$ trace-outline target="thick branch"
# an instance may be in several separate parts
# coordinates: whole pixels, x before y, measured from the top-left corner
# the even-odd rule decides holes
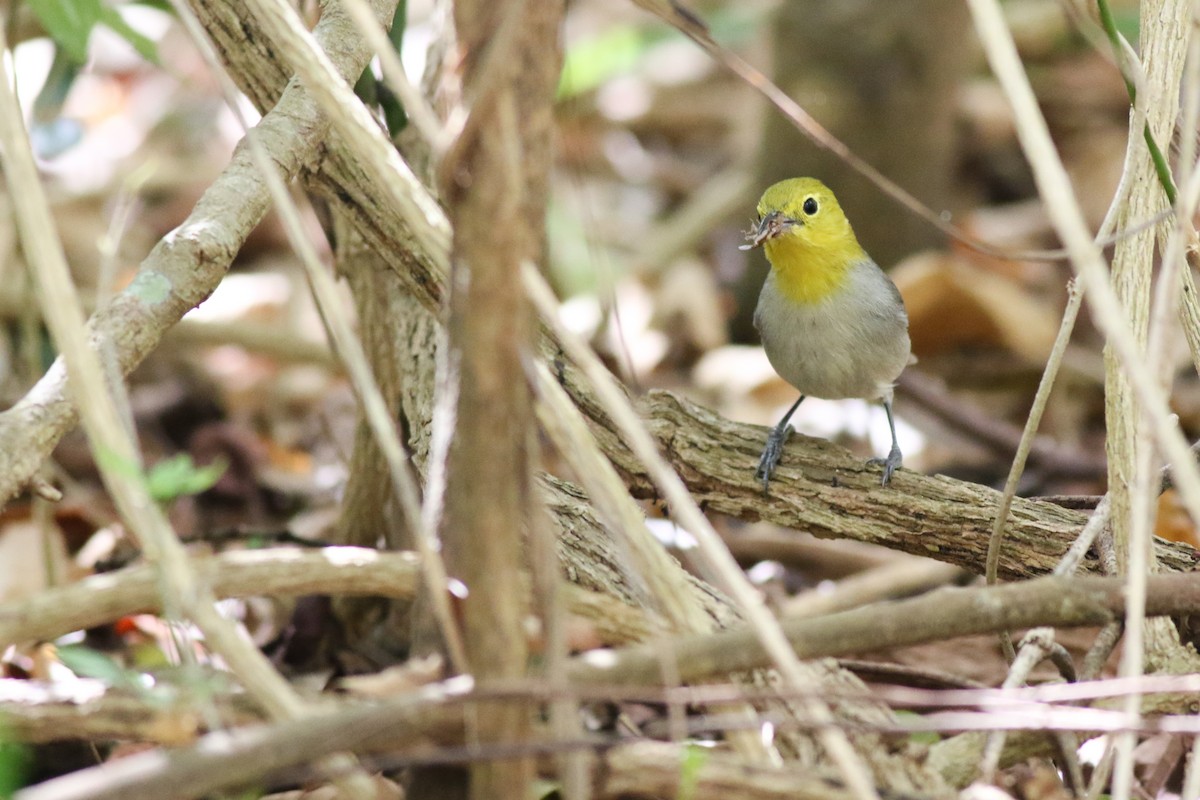
[[[535,336],[534,314],[519,277],[523,264],[542,262],[547,180],[550,168],[553,97],[561,62],[557,41],[564,8],[562,2],[525,3],[521,0],[460,0],[454,4],[454,22],[462,55],[461,84],[469,116],[440,167],[453,223],[453,276],[450,303],[447,404],[455,403],[454,434],[447,457],[446,503],[441,533],[449,569],[466,583],[469,594],[460,602],[465,645],[473,677],[482,685],[526,675],[529,654],[521,627],[529,609],[520,589],[525,533],[535,516],[533,399],[528,382],[519,379]],[[536,769],[532,758],[476,762],[470,769],[469,796],[475,800],[528,795]],[[529,709],[516,705],[481,706],[473,733],[482,744],[528,740],[534,721]]]
[[[764,428],[732,422],[701,406],[665,392],[653,392],[645,400],[643,413],[665,452],[704,508],[748,520],[763,519],[821,537],[853,539],[951,563],[982,575],[988,537],[1000,493],[981,485],[901,470],[887,489],[878,486],[878,475],[843,448],[828,441],[792,435],[767,498],[753,475],[766,433]],[[1085,523],[1087,515],[1047,503],[1018,499],[1012,507],[1000,572],[1010,579],[1028,578],[1049,573]],[[598,425],[593,430],[636,494],[652,498],[653,488],[640,467],[610,429]],[[1194,571],[1200,564],[1200,552],[1186,545],[1156,539],[1156,554],[1163,571]],[[594,420],[602,417],[589,407],[589,397],[575,386],[570,389]],[[1094,558],[1084,563],[1084,571],[1096,571]]]

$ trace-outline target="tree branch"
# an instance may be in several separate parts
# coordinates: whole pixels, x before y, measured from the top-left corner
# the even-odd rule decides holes
[[[149,253],[131,284],[89,318],[87,329],[92,348],[114,354],[123,375],[129,373],[157,346],[166,331],[213,292],[249,234],[269,209],[269,193],[243,142],[222,175],[208,188],[186,220]],[[6,503],[26,485],[63,435],[78,423],[78,412],[70,397],[65,367],[61,357],[16,405],[0,414],[0,504]],[[265,143],[285,176],[296,176],[302,167],[314,161],[328,131],[329,121],[321,115],[302,86],[293,82],[252,132]],[[371,54],[343,14],[324,14],[314,34],[330,51],[342,75],[353,82],[367,63]],[[250,25],[237,25],[238,40],[247,52],[262,54],[261,42],[249,34]],[[379,0],[378,6],[390,5],[388,0]]]
[[[703,407],[667,392],[650,392],[642,406],[648,424],[669,458],[703,508],[747,520],[761,519],[821,537],[851,539],[940,560],[982,575],[993,514],[1000,496],[995,490],[976,484],[901,469],[887,489],[878,486],[878,476],[841,446],[824,440],[795,435],[790,438],[769,495],[765,498],[753,474],[767,429],[730,421]],[[1010,580],[1049,574],[1087,520],[1085,513],[1042,502],[1017,498],[1013,505],[1000,572]],[[641,467],[602,419],[592,430],[636,494],[652,499],[655,490]],[[1163,571],[1192,571],[1200,567],[1200,552],[1187,545],[1155,539],[1155,550]],[[568,384],[577,402],[589,409],[587,392]],[[1084,562],[1083,572],[1097,572],[1095,558]]]
[[[1025,582],[986,587],[944,588],[912,599],[877,604],[815,618],[784,619],[783,628],[800,658],[810,659],[841,656],[977,634],[1042,625],[1065,627],[1105,624],[1122,616],[1126,605],[1122,585],[1119,579],[1046,577]],[[764,666],[769,660],[751,631],[739,629],[701,637],[679,637],[670,642],[640,645],[593,657],[586,654],[575,660],[570,674],[573,681],[584,684],[610,685],[623,684],[662,685],[662,663],[675,663],[681,682],[698,682],[711,676]],[[1150,578],[1146,614],[1160,616],[1194,613],[1200,606],[1200,584],[1192,575],[1161,575]]]
[[[216,598],[321,594],[370,595],[411,598],[419,579],[418,559],[413,553],[381,553],[369,548],[331,547],[308,551],[290,548],[237,551],[188,560],[199,584],[207,586]],[[162,598],[155,566],[144,564],[109,573],[96,575],[71,584],[40,592],[25,599],[0,605],[0,647],[29,639],[50,640],[70,632],[104,624],[125,615],[161,610]]]

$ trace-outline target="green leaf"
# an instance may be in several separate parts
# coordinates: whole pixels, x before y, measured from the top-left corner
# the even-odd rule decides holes
[[[169,0],[133,0],[130,5],[138,5],[158,10],[175,17],[175,11]]]
[[[643,25],[626,25],[616,27],[577,45],[567,52],[562,70],[558,94],[560,98],[572,97],[595,88],[615,75],[632,70],[649,47],[667,35],[665,31]]]
[[[1140,13],[1137,5],[1127,8],[1118,8],[1113,11],[1113,18],[1117,29],[1136,49],[1140,36]]]
[[[100,0],[30,0],[29,6],[47,32],[76,62],[81,64],[86,62],[88,41],[92,29],[101,18],[104,9]]]
[[[937,733],[933,731],[918,731],[909,734],[908,739],[911,743],[922,745],[931,746],[941,741],[941,736]]]
[[[928,745],[932,745],[941,741],[941,737],[936,731],[922,731],[918,730],[910,733],[907,740],[915,744]],[[900,710],[896,712],[898,717],[905,721],[918,721],[922,720],[922,715],[906,710]]]
[[[33,116],[37,122],[48,122],[59,118],[62,112],[62,108],[76,79],[81,71],[81,65],[64,48],[60,47],[55,50],[49,73],[33,105]]]
[[[107,6],[103,6],[100,15],[100,21],[124,39],[147,61],[156,65],[160,65],[155,42],[131,27],[117,10]]]
[[[368,106],[379,106],[390,136],[393,140],[408,124],[407,113],[400,101],[387,84],[376,79],[372,66],[368,65],[356,83],[354,89],[356,95]],[[395,10],[388,36],[397,55],[401,54],[401,49],[406,23],[406,3],[402,0]]]
[[[146,477],[148,489],[152,498],[159,502],[167,502],[182,496],[198,494],[212,487],[220,478],[227,468],[227,464],[222,458],[202,467],[196,466],[189,454],[183,453],[160,461],[150,468]]]
[[[103,448],[98,448],[94,455],[100,467],[117,473],[124,477],[140,481],[145,479],[138,464],[127,460],[110,450]]]
[[[147,672],[169,669],[172,665],[167,655],[158,644],[152,641],[144,641],[127,646],[129,664],[138,671]]]
[[[551,800],[560,796],[561,784],[557,781],[553,781],[542,779],[535,779],[530,786],[530,800]]]
[[[408,125],[408,116],[403,106],[393,92],[385,85],[381,83],[379,94],[379,104],[383,113],[389,134],[393,139],[400,134]]]
[[[367,106],[375,105],[377,103],[379,91],[379,83],[373,71],[372,66],[368,64],[356,82],[353,88],[355,95]]]
[[[708,749],[700,746],[691,745],[683,749],[683,756],[680,768],[680,774],[679,789],[677,795],[677,800],[691,800],[695,795],[699,779],[699,772],[708,760]]]
[[[678,38],[675,32],[658,24],[641,22],[634,24],[613,27],[596,36],[584,39],[571,47],[566,53],[557,94],[559,100],[567,99],[589,91],[620,74],[632,72],[658,44]],[[714,36],[729,47],[745,41],[763,25],[763,14],[752,7],[748,9],[735,3],[709,15],[706,21]]]
[[[78,645],[67,645],[57,648],[57,654],[62,663],[78,675],[100,681],[109,686],[139,690],[143,689],[142,685],[135,677],[136,673],[128,671],[107,655],[91,648]]]
[[[26,777],[29,773],[33,763],[33,753],[28,746],[18,742],[7,741],[2,722],[0,722],[0,798],[8,798],[13,796],[17,790],[23,788],[26,784]]]
[[[408,124],[408,113],[389,87],[384,86],[385,91],[380,94],[380,106],[383,112],[390,136],[394,139]],[[402,54],[403,39],[407,24],[407,0],[400,0],[396,8],[388,34],[389,40],[398,56]]]

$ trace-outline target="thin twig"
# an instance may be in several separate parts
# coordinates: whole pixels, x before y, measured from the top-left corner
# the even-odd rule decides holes
[[[1083,298],[1077,278],[1068,283],[1068,302],[1054,343],[1041,378],[1014,458],[997,508],[996,517],[989,540],[985,575],[988,585],[997,582],[997,573],[1004,530],[1027,459],[1033,447],[1036,434],[1070,338]],[[1119,209],[1126,196],[1131,158],[1127,155],[1119,184],[1100,227],[1097,239],[1102,239],[1115,224]],[[1009,634],[1005,632],[1001,636],[1001,645],[1006,658],[1011,662],[1015,656]]]
[[[1053,628],[1039,627],[1028,632],[1022,640],[1019,654],[1011,665],[1002,687],[1006,689],[1024,685],[1029,675],[1036,666],[1048,657],[1051,649],[1055,645]],[[995,774],[998,767],[1006,739],[1005,731],[995,731],[988,736],[979,770],[982,782],[995,783]]]
[[[440,121],[432,107],[408,79],[395,47],[367,4],[364,0],[342,0],[342,6],[358,31],[378,56],[385,80],[399,98],[408,117],[420,134],[436,159],[446,148],[447,138]],[[401,6],[402,11],[407,9]]]
[[[1138,90],[1133,75],[1136,68],[1136,59],[1130,57],[1129,52],[1132,49],[1119,32],[1107,0],[1096,0],[1102,26],[1111,43],[1116,61],[1127,89],[1131,106],[1137,106]],[[1157,175],[1170,203],[1174,204],[1176,199],[1176,189],[1167,161],[1155,138],[1148,121],[1142,125],[1143,138],[1150,154]]]
[[[1119,642],[1123,632],[1123,623],[1118,620],[1105,625],[1097,635],[1088,651],[1085,655],[1080,672],[1081,680],[1093,680],[1099,677],[1103,670],[1106,663]]]
[[[1007,458],[1020,456],[1022,465],[1027,458],[1053,474],[1078,478],[1101,477],[1104,473],[1103,461],[1074,446],[1061,444],[1047,437],[1036,437],[1036,429],[1024,443],[1024,431],[1006,420],[997,418],[983,409],[960,400],[931,378],[916,370],[907,370],[897,379],[897,392],[920,402],[922,408],[937,417],[949,426]],[[1055,373],[1070,339],[1070,328],[1061,326],[1046,368],[1057,358]],[[1040,384],[1029,418],[1040,420],[1039,400],[1044,392]],[[1070,303],[1064,313],[1064,326],[1072,312]],[[1080,300],[1073,296],[1076,314]],[[1044,394],[1048,397],[1050,387],[1046,387]],[[1079,294],[1072,287],[1072,295]]]
[[[1111,514],[1111,496],[1107,494],[1102,497],[1100,502],[1093,511],[1085,525],[1070,547],[1053,570],[1053,574],[1066,577],[1074,574],[1095,540],[1110,522]]]
[[[540,425],[584,487],[604,522],[620,539],[618,543],[645,597],[646,606],[662,614],[675,632],[704,633],[713,630],[712,619],[695,601],[685,572],[654,537],[646,524],[644,514],[631,497],[612,465],[595,445],[595,440],[588,432],[582,415],[553,377],[545,363],[535,364],[536,374],[531,377],[540,400],[537,411]]]
[[[189,557],[188,568],[219,599],[256,596],[298,596],[306,594],[368,595],[411,599],[420,580],[419,557],[408,552],[382,553],[368,548],[328,547],[317,550],[286,548],[234,551],[215,556]],[[0,605],[0,646],[31,640],[50,641],[72,631],[96,627],[130,614],[159,612],[163,606],[157,582],[157,568],[144,564],[95,576]]]
[[[1150,547],[1155,483],[1153,466],[1156,453],[1146,434],[1149,422],[1129,395],[1125,374],[1110,356],[1106,386],[1110,460],[1110,483],[1114,498],[1114,536],[1118,560],[1127,577],[1129,597],[1119,671],[1125,677],[1138,677],[1145,671],[1146,643],[1151,631],[1144,614],[1145,578],[1153,568],[1153,552]],[[1186,207],[1186,200],[1179,197],[1167,165],[1155,141],[1159,137],[1172,138],[1179,106],[1178,88],[1186,59],[1185,38],[1178,35],[1191,13],[1191,0],[1161,0],[1141,5],[1141,39],[1143,64],[1123,48],[1118,55],[1124,74],[1135,69],[1139,84],[1127,83],[1135,111],[1131,125],[1140,125],[1150,153],[1150,165],[1141,153],[1134,168],[1135,181],[1126,218],[1152,211],[1165,203]],[[1154,243],[1168,237],[1162,225],[1156,233],[1125,240],[1115,250],[1112,282],[1119,291],[1135,334],[1144,336],[1147,371],[1158,389],[1165,392],[1170,387],[1163,351],[1168,321],[1176,318],[1181,263],[1176,234],[1174,251],[1168,241],[1153,293]],[[1118,735],[1112,790],[1116,799],[1128,800],[1134,780],[1136,736]],[[1125,699],[1125,711],[1133,716],[1141,713],[1140,697],[1132,696]],[[1104,23],[1115,43],[1116,32],[1110,13]],[[1151,179],[1152,170],[1157,176],[1164,192],[1160,193]],[[1129,150],[1138,148],[1132,128]],[[1108,11],[1105,3],[1100,0],[1102,15]]]
[[[1183,786],[1181,792],[1181,800],[1200,800],[1200,737],[1195,737],[1193,741],[1191,751],[1187,763]]]
[[[1164,396],[1144,362],[1124,314],[1109,283],[1102,255],[1088,232],[1068,178],[1055,149],[996,0],[968,0],[991,65],[1014,107],[1019,135],[1049,215],[1071,254],[1071,262],[1080,278],[1095,320],[1104,333],[1153,423],[1154,440],[1168,456],[1176,472],[1185,506],[1196,518],[1200,518],[1200,473]]]
[[[796,618],[803,616],[813,617],[861,606],[876,601],[915,594],[942,586],[969,574],[954,566],[916,557],[894,556],[891,562],[842,579],[829,591],[811,589],[786,599],[780,610],[781,617]]]
[[[700,17],[674,0],[633,0],[639,5],[688,36],[715,59],[757,91],[803,134],[819,147],[830,152],[906,209],[956,241],[973,250],[999,259],[1029,261],[1058,261],[1070,257],[1070,250],[1011,251],[980,240],[948,221],[944,214],[933,210],[857,155],[758,69],[716,41]],[[1110,239],[1103,239],[1099,244],[1106,246],[1164,219],[1161,215],[1119,232]]]
[[[1005,628],[1103,626],[1124,614],[1127,604],[1121,578],[1064,578],[1052,576],[988,587],[944,588],[910,599],[877,604],[816,618],[784,619],[781,627],[801,658],[838,657],[975,634],[993,633]],[[683,637],[670,642],[671,658],[678,664],[682,681],[693,682],[718,674],[760,667],[770,659],[754,630],[743,628],[700,637]],[[572,680],[594,684],[659,685],[661,681],[662,644],[647,644],[580,656],[571,667]],[[1149,582],[1147,613],[1154,616],[1176,615],[1200,606],[1200,588],[1192,575],[1153,575]]]
[[[271,199],[246,147],[235,151],[227,167],[204,192],[189,215],[170,235],[163,238],[140,264],[136,278],[88,320],[88,338],[94,348],[112,347],[125,374],[133,370],[160,342],[163,334],[189,310],[213,293],[243,243],[269,209]],[[61,437],[79,423],[79,410],[68,388],[64,358],[60,355],[56,362],[19,401],[0,415],[0,504],[8,501],[27,484]],[[294,83],[279,92],[262,88],[261,81],[284,83],[282,74],[263,49],[242,48],[240,65],[248,88],[270,96],[254,134],[271,145],[274,162],[294,178],[305,165],[319,161],[319,148],[328,136],[328,127],[303,86]],[[335,6],[334,13],[324,13],[313,34],[322,42],[330,43],[340,69],[353,76],[359,74],[370,55],[351,32],[352,27]],[[194,7],[229,24],[228,3],[194,0]],[[392,241],[388,252],[406,250],[408,246]],[[213,32],[228,43],[229,32],[221,28]],[[239,31],[238,46],[243,46],[246,22]],[[359,190],[355,196],[371,196],[368,190]],[[388,0],[374,0],[385,6]]]

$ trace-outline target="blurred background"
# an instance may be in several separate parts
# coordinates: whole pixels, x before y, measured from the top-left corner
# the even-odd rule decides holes
[[[909,468],[1002,486],[1060,318],[1071,270],[1064,262],[999,259],[956,245],[803,136],[751,89],[677,32],[626,2],[579,0],[570,4],[558,114],[557,168],[547,217],[548,273],[563,302],[562,313],[635,391],[658,387],[675,390],[738,420],[771,426],[796,397],[768,365],[750,321],[766,267],[762,253],[738,250],[762,189],[780,178],[811,174],[833,187],[868,252],[889,272],[905,296],[918,363],[903,376],[897,402],[900,442]],[[250,239],[221,288],[177,327],[132,378],[130,401],[148,463],[161,465],[175,525],[183,537],[321,538],[334,522],[352,449],[355,401],[328,348],[300,268],[272,217]],[[988,71],[961,0],[791,0],[787,2],[695,3],[716,39],[758,67],[860,156],[970,235],[1012,251],[1057,247],[1015,136],[1010,109]],[[196,51],[161,3],[116,3],[83,31],[55,29],[28,4],[17,4],[9,30],[23,104],[74,278],[94,306],[130,281],[150,248],[177,225],[225,164],[241,134]],[[1059,0],[1009,0],[1003,7],[1090,224],[1099,227],[1122,169],[1129,107],[1127,92],[1091,17],[1072,18]],[[11,504],[0,523],[0,602],[122,560],[122,540],[80,434],[64,439],[47,474],[67,495],[53,510],[31,501]],[[1023,495],[1097,495],[1105,490],[1101,342],[1085,315],[1077,327],[1021,488]],[[0,194],[0,401],[6,407],[27,392],[55,355],[31,298],[10,210],[21,199]],[[810,401],[793,420],[799,432],[840,441],[864,457],[886,453],[889,438],[882,409],[859,401]],[[783,594],[878,562],[862,550],[790,550],[787,562],[751,547],[738,553]],[[429,68],[426,50],[438,37],[440,13],[424,0],[411,0],[401,42],[403,61],[416,83]],[[1173,401],[1186,430],[1200,431],[1200,390],[1181,337],[1171,345],[1180,372]],[[245,611],[262,642],[278,635],[289,612],[267,605]],[[1159,531],[1196,541],[1191,527],[1166,494]],[[1137,42],[1137,3],[1113,0],[1119,28]],[[980,679],[992,678],[975,662],[957,666]],[[49,564],[45,572],[16,567],[32,559]],[[325,242],[319,221],[310,219],[314,241]]]

